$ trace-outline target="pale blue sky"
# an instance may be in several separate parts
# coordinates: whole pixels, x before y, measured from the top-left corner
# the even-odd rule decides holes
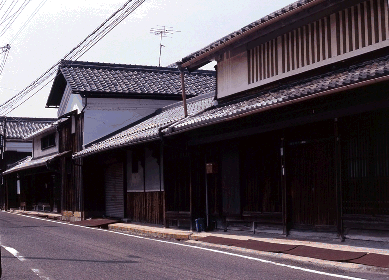
[[[293,2],[289,0],[268,1],[258,0],[146,0],[140,7],[83,56],[79,60],[86,61],[147,65],[158,65],[159,47],[159,38],[148,31],[160,25],[170,26],[182,32],[173,34],[171,38],[163,38],[163,45],[161,66],[166,66],[179,60],[183,57],[202,48],[220,38],[264,16]],[[11,46],[11,50],[0,81],[0,105],[28,85],[58,61],[114,12],[126,2],[126,0],[70,0],[64,1],[48,0],[42,8]],[[45,109],[46,100],[51,87],[51,83],[45,88],[9,115],[16,117],[56,117],[56,109]],[[42,0],[32,0],[8,32],[0,38],[0,46],[6,45],[25,21]]]

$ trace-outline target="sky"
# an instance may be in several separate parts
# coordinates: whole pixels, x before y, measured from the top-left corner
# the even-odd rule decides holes
[[[160,38],[149,31],[153,28],[170,27],[177,32],[162,40],[162,49],[161,66],[167,66],[180,60],[184,57],[237,30],[248,24],[261,18],[293,2],[292,0],[265,1],[261,0],[146,0],[137,10],[130,15],[78,60],[83,61],[158,66]],[[15,36],[26,21],[42,0],[31,0],[6,33],[0,36],[0,48],[12,41],[10,52],[0,79],[0,105],[29,85],[64,56],[118,9],[123,6],[126,0],[69,0],[65,1],[47,0],[44,5],[19,35]],[[56,118],[57,109],[44,107],[52,85],[51,81],[46,87],[41,90],[33,97],[12,112],[7,116],[16,117],[31,117]],[[214,63],[207,64],[203,69],[213,69]]]

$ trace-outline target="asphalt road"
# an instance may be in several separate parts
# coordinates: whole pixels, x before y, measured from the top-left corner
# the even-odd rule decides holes
[[[167,241],[157,239],[143,238],[115,233],[110,231],[79,227],[2,212],[0,212],[0,228],[2,264],[3,273],[2,280],[15,279],[126,279],[338,279],[388,279],[388,275],[359,271],[343,271],[334,267],[319,267],[307,264],[298,264],[276,259],[271,260],[259,256],[229,251],[221,249],[200,248],[186,242]],[[267,263],[263,260],[272,262]]]

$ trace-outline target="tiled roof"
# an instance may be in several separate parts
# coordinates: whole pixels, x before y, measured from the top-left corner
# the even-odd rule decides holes
[[[231,40],[240,36],[244,36],[246,32],[258,27],[258,26],[287,13],[291,11],[299,8],[311,2],[318,1],[316,0],[300,0],[293,3],[262,18],[249,24],[242,28],[212,43],[198,51],[191,54],[182,59],[183,64],[184,63],[193,59],[210,51],[219,46],[227,43]]]
[[[22,160],[16,163],[16,165],[8,169],[1,174],[6,175],[14,172],[28,169],[32,168],[36,168],[41,166],[45,166],[47,162],[49,162],[54,159],[65,155],[70,153],[70,151],[68,151],[61,153],[57,153],[42,157],[38,158],[33,158],[29,156]]]
[[[3,172],[2,174],[5,175],[18,171],[35,167],[44,166],[48,160],[49,160],[55,157],[57,155],[55,154],[48,156],[37,159],[34,159],[31,157],[30,156],[21,161],[15,166]]]
[[[19,118],[7,117],[6,122],[6,139],[19,139],[21,140],[28,135],[33,133],[49,125],[55,121],[55,119],[30,118]],[[0,134],[3,134],[3,125],[4,117],[0,117]]]
[[[47,102],[47,106],[58,106],[63,94],[65,84],[63,77],[69,85],[74,93],[86,94],[89,96],[111,96],[134,97],[138,96],[144,98],[150,97],[157,98],[176,98],[182,95],[180,72],[178,68],[130,65],[99,63],[72,61],[63,61],[59,67],[59,74],[55,80]],[[190,73],[186,71],[185,76],[186,95],[193,96],[214,92],[216,84],[215,71],[203,70],[199,70]]]
[[[56,128],[58,124],[58,121],[56,121],[40,129],[29,134],[22,138],[25,140],[31,140],[35,137],[39,135],[43,134],[50,131],[55,131]]]
[[[171,105],[164,107],[160,113],[149,118],[140,123],[130,127],[107,139],[93,145],[73,155],[74,158],[81,157],[103,151],[133,144],[141,142],[150,141],[159,138],[159,129],[167,126],[179,120],[184,118],[184,114],[182,102],[178,102]],[[195,115],[209,107],[212,106],[213,99],[213,94],[208,94],[188,99],[187,102],[188,115],[191,116]]]
[[[229,119],[243,116],[246,114],[258,112],[272,108],[273,106],[286,105],[292,101],[295,102],[313,97],[327,91],[355,84],[377,78],[384,77],[389,77],[389,56],[385,56],[349,67],[311,78],[270,90],[264,90],[253,96],[238,99],[224,104],[220,104],[194,116],[188,118],[172,125],[166,133],[174,133],[229,120]]]

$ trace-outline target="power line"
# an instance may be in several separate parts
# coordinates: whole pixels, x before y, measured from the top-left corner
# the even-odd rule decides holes
[[[13,14],[12,15],[8,21],[8,22],[5,27],[4,27],[0,33],[0,36],[4,35],[4,34],[10,27],[13,23],[19,16],[21,13],[30,2],[32,0],[25,0],[16,12]]]
[[[130,7],[129,5],[133,0],[129,0],[119,9],[106,20],[89,35],[67,54],[64,57],[45,72],[28,86],[0,106],[0,115],[6,115],[13,111],[28,100],[54,79],[56,71],[62,60],[76,60],[80,57],[97,43],[114,28],[141,5],[146,1],[144,0],[137,0]],[[25,97],[32,92],[33,92],[29,97]],[[39,87],[44,83],[43,87]]]
[[[48,0],[42,0],[40,3],[30,16],[21,27],[19,30],[13,37],[10,41],[10,44],[12,44],[21,33],[28,24],[32,19],[39,11],[47,1]]]

